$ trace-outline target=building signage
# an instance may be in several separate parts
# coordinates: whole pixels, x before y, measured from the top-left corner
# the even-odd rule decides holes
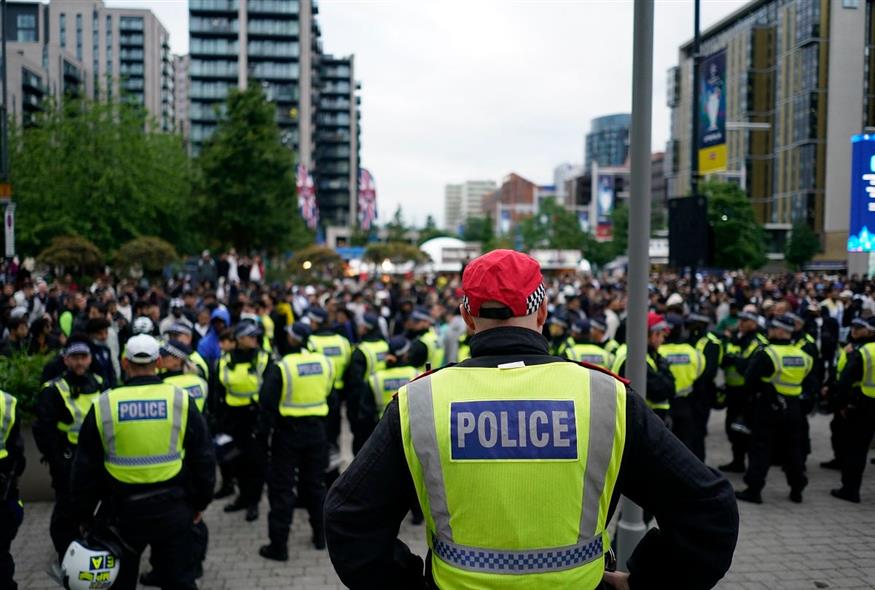
[[[875,135],[857,135],[851,138],[852,146],[850,213],[849,234],[847,252],[875,252],[875,238],[871,232],[875,232]]]
[[[699,78],[700,90],[698,112],[699,120],[698,157],[700,174],[705,175],[725,171],[727,166],[726,123],[726,55],[724,49],[703,59],[700,65]]]

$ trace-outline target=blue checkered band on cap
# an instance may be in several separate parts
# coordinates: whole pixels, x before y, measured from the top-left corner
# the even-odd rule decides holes
[[[518,551],[512,551],[464,547],[451,543],[435,537],[433,543],[433,551],[436,556],[446,563],[465,570],[496,574],[513,574],[537,572],[562,571],[582,566],[602,557],[604,550],[602,537],[598,536],[590,541],[573,546],[554,549],[542,549]]]

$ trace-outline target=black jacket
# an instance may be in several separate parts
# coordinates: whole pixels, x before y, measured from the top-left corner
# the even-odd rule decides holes
[[[203,511],[211,501],[215,484],[216,461],[212,443],[203,417],[193,402],[188,405],[187,425],[183,440],[185,454],[182,471],[168,481],[152,484],[125,484],[113,478],[104,468],[104,447],[96,422],[94,408],[89,412],[80,431],[79,444],[74,456],[71,477],[71,492],[76,516],[81,523],[89,522],[98,501],[105,500],[123,499],[133,495],[164,488],[182,488],[195,511]],[[161,378],[156,376],[130,378],[122,388],[129,386],[138,386],[161,383]]]
[[[704,465],[673,435],[637,395],[630,390],[627,399],[627,435],[622,463],[610,510],[612,515],[622,493],[655,515],[660,527],[649,532],[629,561],[631,587],[637,590],[671,588],[703,589],[713,587],[730,566],[738,532],[738,514],[732,487],[720,474]],[[342,581],[351,588],[434,588],[433,581],[424,577],[421,560],[397,539],[398,529],[411,504],[417,500],[403,450],[398,402],[392,402],[365,447],[328,493],[325,506],[326,532],[331,559]],[[533,331],[520,328],[497,328],[474,336],[471,340],[472,358],[459,365],[463,367],[492,366],[513,361],[538,364],[568,361],[547,355],[547,340]]]

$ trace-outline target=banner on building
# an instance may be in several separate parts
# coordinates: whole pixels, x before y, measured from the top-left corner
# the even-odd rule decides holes
[[[875,252],[875,238],[871,232],[875,232],[875,135],[857,135],[851,138],[852,144],[852,153],[849,238],[847,248],[848,252]]]
[[[316,196],[316,191],[315,184],[311,175],[304,164],[298,164],[297,168],[296,181],[298,196],[298,204],[300,213],[308,228],[312,230],[317,229],[319,222],[319,211]]]
[[[612,223],[611,214],[614,208],[616,196],[615,191],[615,178],[613,174],[593,172],[593,190],[595,205],[595,233],[598,240],[610,240],[612,235]]]
[[[499,234],[505,235],[509,233],[511,228],[512,216],[511,209],[500,209],[499,228]]]
[[[699,123],[698,151],[699,171],[702,175],[725,171],[727,166],[726,119],[726,55],[724,49],[703,59],[700,65],[699,78],[699,86],[700,90],[698,111]]]
[[[581,231],[589,234],[590,228],[590,220],[589,211],[585,209],[579,209],[577,213],[578,215],[578,220]]]
[[[366,168],[361,168],[359,172],[358,203],[358,208],[360,228],[364,231],[369,231],[377,216],[376,184],[372,175]]]
[[[15,211],[16,205],[13,203],[8,203],[5,208],[5,219],[4,223],[5,227],[5,255],[7,258],[11,258],[15,256]]]

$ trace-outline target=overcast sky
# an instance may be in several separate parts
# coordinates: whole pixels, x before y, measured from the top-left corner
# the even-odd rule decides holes
[[[592,117],[631,110],[633,1],[621,0],[321,0],[318,8],[326,52],[356,55],[356,76],[362,83],[362,165],[370,169],[376,179],[381,220],[386,221],[400,203],[409,222],[423,223],[428,213],[443,221],[443,185],[470,179],[492,179],[498,182],[511,171],[540,184],[552,184],[552,169],[561,162],[582,163],[584,139]],[[677,62],[677,47],[692,36],[692,0],[656,0],[654,71],[653,150],[662,151],[669,134],[669,111],[665,105],[666,70]],[[187,0],[107,0],[108,5],[152,8],[170,32],[174,52],[187,53]],[[708,26],[746,3],[738,0],[702,0],[702,27]]]

